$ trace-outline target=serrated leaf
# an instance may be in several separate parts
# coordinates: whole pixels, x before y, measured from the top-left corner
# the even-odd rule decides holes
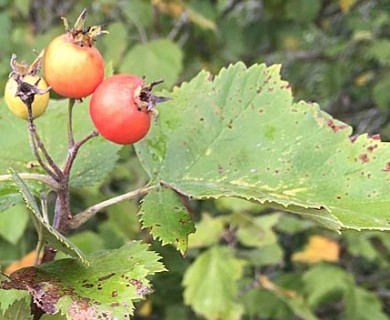
[[[222,319],[227,320],[239,319],[243,311],[242,306],[235,302],[236,296],[238,292],[237,280],[241,277],[243,270],[243,261],[235,258],[232,252],[229,248],[215,246],[199,255],[193,264],[187,270],[184,276],[183,283],[185,287],[184,296],[185,303],[191,306],[195,312],[210,320]]]
[[[194,225],[191,218],[190,214],[183,204],[179,200],[178,195],[173,191],[165,188],[160,190],[160,192],[150,192],[143,200],[140,212],[142,224],[144,228],[150,228],[154,238],[161,239],[163,245],[168,244],[174,244],[183,255],[186,251],[188,246],[188,236],[195,231]]]
[[[34,225],[39,235],[42,233],[43,240],[45,244],[50,246],[67,254],[78,259],[85,264],[89,264],[87,260],[83,253],[68,239],[48,224],[44,219],[42,215],[39,207],[33,195],[29,190],[27,186],[16,172],[11,172],[15,183],[20,190],[34,222]]]
[[[120,71],[147,77],[145,82],[150,83],[157,80],[163,79],[164,83],[158,86],[161,88],[170,88],[175,84],[182,69],[183,54],[181,48],[171,40],[165,39],[159,39],[147,43],[135,45],[126,55],[120,67]]]
[[[75,259],[63,259],[40,265],[19,270],[10,276],[11,280],[8,284],[9,287],[16,287],[29,291],[37,305],[48,314],[55,314],[59,312],[66,314],[68,318],[73,319],[77,315],[85,320],[104,319],[124,319],[133,314],[134,302],[141,299],[152,291],[148,277],[154,274],[165,270],[156,253],[147,250],[148,246],[135,241],[115,250],[108,251],[89,257],[91,264],[87,267]]]
[[[174,90],[171,96],[172,100],[160,107],[159,126],[154,126],[146,139],[136,145],[140,159],[153,181],[159,181],[182,193],[198,199],[217,198],[224,196],[234,196],[256,200],[269,206],[298,213],[305,217],[313,219],[334,230],[349,229],[367,229],[390,230],[388,214],[390,207],[390,148],[388,143],[382,142],[375,136],[362,135],[354,139],[350,138],[352,130],[349,126],[332,118],[315,104],[302,102],[294,103],[289,85],[280,79],[279,66],[254,65],[248,69],[241,62],[221,71],[211,82],[209,73],[202,72],[190,82]]]

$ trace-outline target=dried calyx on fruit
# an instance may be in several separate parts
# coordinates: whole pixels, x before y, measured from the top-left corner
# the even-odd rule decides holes
[[[11,72],[5,88],[5,100],[8,107],[15,115],[22,119],[35,118],[39,117],[45,111],[49,101],[49,93],[50,87],[46,84],[45,80],[38,75],[38,72],[41,66],[42,59],[44,51],[42,51],[31,65],[29,65],[25,62],[19,63],[16,60],[16,54],[12,55],[10,63],[12,71]]]
[[[93,26],[85,27],[85,23],[87,12],[85,8],[77,19],[72,29],[69,27],[69,23],[66,17],[62,17],[63,22],[67,33],[72,39],[74,43],[81,47],[85,46],[92,47],[97,37],[103,34],[107,34],[109,32],[101,28],[103,27],[99,25],[97,26]]]
[[[158,103],[162,103],[171,99],[169,97],[159,96],[155,96],[155,95],[151,93],[153,87],[164,82],[164,80],[157,80],[146,86],[142,87],[141,91],[139,95],[140,104],[139,107],[141,109],[145,107],[146,107],[147,111],[151,111],[155,113],[156,111],[155,107]]]

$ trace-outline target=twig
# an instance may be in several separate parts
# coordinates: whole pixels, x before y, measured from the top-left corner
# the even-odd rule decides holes
[[[59,188],[59,185],[57,181],[56,181],[50,176],[42,174],[26,173],[18,173],[22,180],[32,180],[40,182],[45,184],[51,188],[51,189],[56,190]],[[0,175],[0,181],[12,181],[13,179],[12,175],[10,174],[3,174],[5,175]]]
[[[73,119],[72,121],[73,115],[73,108],[75,103],[75,99],[71,98],[70,97],[68,104],[68,143],[69,149],[73,148],[74,144],[73,125]]]
[[[119,203],[123,201],[131,199],[148,193],[156,188],[156,186],[146,186],[121,195],[104,201],[94,205],[81,212],[76,215],[70,223],[70,228],[73,229],[77,228],[91,218],[98,212],[109,206]]]
[[[98,136],[98,132],[97,131],[93,131],[76,143],[73,142],[73,146],[69,146],[68,155],[63,171],[64,176],[65,176],[69,177],[72,166],[74,161],[81,146],[94,137]]]
[[[62,171],[60,169],[49,154],[47,150],[39,136],[37,131],[33,120],[32,107],[32,101],[24,101],[27,107],[28,111],[28,130],[30,134],[30,141],[31,145],[34,155],[39,163],[42,167],[54,180],[59,181],[62,175]],[[39,153],[39,149],[41,150],[45,159],[50,167],[50,168],[44,163]]]

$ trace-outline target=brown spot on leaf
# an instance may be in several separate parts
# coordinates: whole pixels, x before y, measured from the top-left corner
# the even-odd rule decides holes
[[[367,163],[369,162],[369,158],[367,154],[360,154],[358,157],[359,160],[363,163]]]
[[[344,129],[348,128],[348,126],[344,124],[340,125],[336,125],[332,119],[330,119],[327,121],[327,125],[335,132],[337,132],[343,129]]]
[[[118,292],[116,291],[112,291],[111,296],[113,297],[117,297],[118,296]]]
[[[375,134],[371,136],[371,139],[375,140],[379,140],[380,142],[381,138],[380,134]]]
[[[218,167],[218,173],[220,174],[224,174],[224,170],[225,171],[223,167],[219,164]]]
[[[388,172],[390,172],[390,162],[387,162],[384,169],[383,170],[383,171]]]
[[[94,286],[94,284],[89,283],[86,283],[82,284],[82,287],[87,288],[93,288]]]
[[[98,278],[98,281],[104,281],[116,275],[114,274],[116,273],[112,273],[105,276],[101,276],[103,277]]]
[[[367,148],[368,152],[373,152],[378,146],[376,143],[375,145],[371,145]]]

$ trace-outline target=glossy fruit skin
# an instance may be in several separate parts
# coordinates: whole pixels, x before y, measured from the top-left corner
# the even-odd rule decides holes
[[[118,144],[131,144],[140,140],[146,135],[150,128],[151,124],[151,114],[145,107],[139,108],[142,104],[140,100],[140,95],[143,84],[143,79],[133,75],[123,74],[118,74],[110,77],[102,82],[93,94],[90,103],[90,115],[96,129],[102,136],[108,140]]]
[[[6,103],[8,107],[12,112],[16,116],[23,119],[28,119],[28,111],[26,106],[20,98],[20,97],[15,96],[18,88],[18,85],[15,79],[11,77],[8,80],[5,87],[5,91],[4,95]],[[33,118],[36,118],[42,115],[45,111],[48,105],[49,99],[49,92],[41,95],[36,93],[34,100],[32,104],[32,108]],[[28,75],[23,77],[23,81],[33,85],[37,82],[40,77],[36,75]],[[38,88],[43,90],[49,87],[43,78],[41,78],[37,86]]]
[[[52,40],[46,50],[43,63],[45,79],[55,92],[65,97],[78,99],[91,95],[104,78],[104,61],[99,51],[94,46],[80,46],[74,43],[69,34],[64,34]]]

